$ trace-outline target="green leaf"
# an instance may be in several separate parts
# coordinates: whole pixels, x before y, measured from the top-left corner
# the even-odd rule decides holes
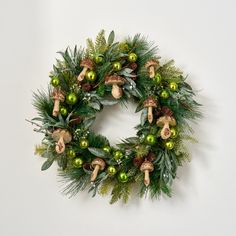
[[[100,102],[101,104],[106,106],[110,106],[114,105],[118,103],[118,100],[111,100],[105,99],[101,99]]]
[[[90,148],[87,149],[94,155],[98,157],[100,157],[104,158],[108,157],[108,153],[102,150],[102,149],[90,147]]]
[[[108,37],[108,45],[112,45],[112,44],[114,41],[115,36],[114,31],[111,31]]]
[[[143,126],[145,123],[146,122],[148,113],[147,108],[144,108],[141,114],[141,125]]]
[[[100,108],[100,103],[96,102],[90,102],[88,105],[94,109],[96,110],[100,110],[101,106]]]
[[[50,169],[50,167],[53,163],[55,159],[56,158],[48,158],[43,164],[41,168],[42,171],[44,171],[48,169],[49,167]]]
[[[83,123],[85,129],[87,129],[92,125],[96,118],[94,117],[90,117],[92,118],[85,119]]]

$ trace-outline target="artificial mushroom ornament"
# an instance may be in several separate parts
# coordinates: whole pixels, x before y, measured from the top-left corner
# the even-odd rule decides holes
[[[144,102],[144,107],[147,107],[148,109],[148,119],[149,123],[152,123],[153,119],[153,108],[157,107],[157,101],[152,97],[148,97]]]
[[[149,161],[145,160],[140,167],[140,171],[144,172],[144,183],[147,187],[150,184],[150,180],[149,173],[153,171],[154,169],[154,168],[153,164]]]
[[[150,61],[146,62],[145,67],[148,71],[149,72],[149,76],[150,78],[154,78],[155,76],[155,71],[159,66],[159,62],[155,60],[151,59],[153,60],[148,60]]]
[[[95,181],[97,177],[99,171],[103,170],[105,167],[105,163],[103,159],[99,158],[95,158],[92,162],[91,165],[93,169],[94,167],[94,169],[91,175],[91,182]]]
[[[52,97],[54,101],[54,105],[52,115],[56,117],[58,116],[60,108],[60,102],[64,102],[65,98],[65,95],[64,94],[60,89],[56,88],[53,90]]]
[[[83,81],[85,76],[88,69],[91,69],[92,71],[93,67],[93,61],[89,59],[83,59],[80,64],[81,67],[83,67],[83,69],[77,78],[78,82],[79,82]]]
[[[176,119],[175,121],[174,117],[170,116],[163,116],[159,118],[156,123],[157,125],[158,126],[163,127],[161,131],[161,138],[164,139],[168,139],[171,135],[170,126],[175,126],[176,124]]]
[[[72,138],[71,133],[70,135],[69,131],[62,129],[58,128],[60,129],[55,130],[52,134],[52,136],[53,140],[57,142],[55,148],[56,152],[59,154],[63,153],[65,150],[65,144],[71,142]]]
[[[124,78],[120,77],[122,76],[114,75],[110,75],[112,76],[107,76],[105,80],[105,84],[108,85],[112,85],[112,92],[111,90],[112,96],[116,99],[120,99],[118,98],[122,97],[122,93],[123,94],[122,88],[118,87],[124,84],[125,83]]]

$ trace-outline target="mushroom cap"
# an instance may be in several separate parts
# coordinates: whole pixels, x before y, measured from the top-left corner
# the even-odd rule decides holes
[[[153,59],[152,59],[148,61],[147,61],[145,65],[146,70],[147,69],[151,66],[154,66],[156,69],[159,65],[159,62]]]
[[[90,59],[83,59],[80,64],[81,67],[86,67],[90,69],[94,68],[93,67],[93,61]]]
[[[52,134],[52,136],[53,140],[57,141],[62,137],[63,137],[64,143],[69,143],[72,139],[72,137],[70,133],[69,132],[69,131],[62,129],[58,128],[60,129],[55,130]]]
[[[175,126],[176,124],[176,119],[175,121],[174,117],[168,116],[163,116],[159,118],[156,123],[157,126],[163,126],[167,121],[171,126]]]
[[[140,170],[143,172],[147,170],[150,172],[151,172],[155,169],[154,168],[153,164],[149,161],[145,160],[147,161],[144,161],[140,167]]]
[[[157,107],[157,102],[154,98],[150,96],[150,97],[147,98],[144,102],[144,107]]]
[[[108,84],[112,85],[115,84],[119,85],[123,85],[125,82],[124,78],[118,75],[112,75],[110,76],[106,76],[105,80],[105,84],[110,85]]]
[[[54,89],[52,94],[52,98],[55,100],[59,100],[63,102],[64,102],[65,98],[65,96],[63,92],[59,89]]]
[[[91,165],[94,169],[96,165],[99,165],[100,166],[100,170],[103,170],[105,168],[105,164],[106,165],[104,160],[100,158],[96,158],[92,161]]]

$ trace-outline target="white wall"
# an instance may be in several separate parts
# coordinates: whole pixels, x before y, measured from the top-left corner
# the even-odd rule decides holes
[[[236,89],[235,76],[236,31],[235,24],[236,18],[235,11],[236,3],[232,0],[194,0],[167,1],[149,0],[145,1],[131,0],[101,0],[97,1],[55,0],[40,1],[24,0],[0,0],[0,131],[1,150],[0,175],[0,236],[20,235],[24,236],[75,235],[138,235],[151,234],[168,236],[177,235],[185,236],[226,235],[235,235],[236,192],[235,185],[236,174],[235,137],[235,93]],[[34,147],[41,140],[41,136],[32,132],[32,127],[24,121],[24,118],[31,118],[36,114],[31,105],[32,90],[47,86],[48,74],[55,60],[57,51],[69,45],[84,44],[87,37],[94,37],[101,28],[116,31],[119,38],[141,32],[159,45],[161,54],[164,60],[174,58],[177,65],[189,74],[189,80],[195,88],[200,90],[199,101],[204,104],[205,117],[196,128],[196,136],[199,140],[199,145],[191,146],[192,162],[179,170],[174,186],[175,196],[171,199],[162,198],[159,202],[147,199],[130,201],[128,205],[117,204],[110,206],[107,199],[91,198],[85,193],[72,199],[68,199],[60,194],[60,187],[55,167],[46,172],[39,171],[43,160],[33,155]],[[114,141],[120,137],[127,137],[135,132],[131,129],[138,121],[138,117],[132,114],[132,105],[127,116],[124,109],[108,111],[100,120],[98,129],[103,130]],[[120,113],[119,118],[108,117]],[[112,128],[111,121],[118,124]],[[125,122],[125,129],[119,129]]]

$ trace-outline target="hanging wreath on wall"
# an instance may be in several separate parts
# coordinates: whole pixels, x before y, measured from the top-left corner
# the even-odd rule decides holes
[[[63,52],[58,53],[63,57],[56,62],[50,75],[51,81],[47,91],[38,90],[34,95],[33,105],[37,110],[39,116],[29,121],[36,126],[35,132],[43,133],[44,137],[41,144],[36,146],[35,153],[46,159],[41,169],[46,170],[56,161],[59,167],[59,174],[66,183],[64,193],[72,196],[83,190],[87,189],[94,196],[98,193],[102,195],[111,194],[111,204],[120,199],[127,203],[132,189],[137,192],[141,197],[149,193],[152,198],[158,197],[163,193],[171,197],[171,185],[176,176],[177,169],[184,161],[189,160],[189,153],[184,143],[186,139],[194,141],[190,122],[202,116],[199,110],[200,105],[194,99],[195,94],[182,72],[173,65],[173,60],[161,65],[156,54],[157,48],[138,33],[133,37],[128,37],[120,42],[114,42],[115,34],[112,30],[107,40],[103,29],[97,36],[95,42],[88,38],[86,50],[75,47],[72,51],[69,47]],[[137,136],[126,138],[115,146],[111,146],[107,138],[94,132],[91,127],[95,120],[97,112],[101,112],[105,106],[111,106],[118,103],[126,103],[131,98],[137,105],[136,112],[141,112],[140,124],[136,126]]]

